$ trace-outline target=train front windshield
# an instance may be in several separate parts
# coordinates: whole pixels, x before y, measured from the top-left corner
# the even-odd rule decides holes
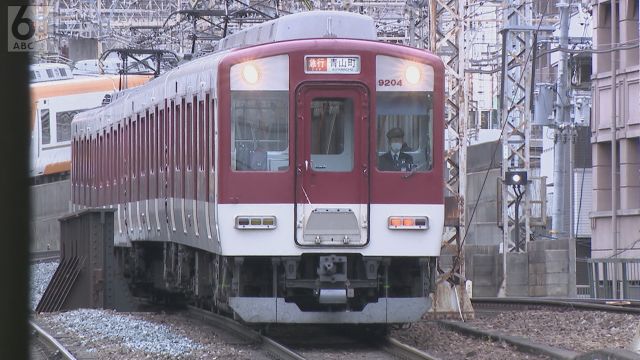
[[[378,159],[377,168],[381,171],[416,171],[420,172],[429,171],[432,167],[432,116],[432,92],[377,92],[377,145]]]
[[[232,170],[239,171],[287,171],[289,162],[289,112],[288,91],[234,91],[232,95],[231,115],[232,119],[231,137],[232,141]]]

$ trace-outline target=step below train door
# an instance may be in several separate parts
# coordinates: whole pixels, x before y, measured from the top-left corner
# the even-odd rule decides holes
[[[303,246],[324,246],[338,247],[361,246],[368,244],[369,200],[369,96],[365,86],[350,83],[345,85],[337,84],[328,85],[320,84],[311,84],[303,85],[296,91],[296,212],[296,244]]]

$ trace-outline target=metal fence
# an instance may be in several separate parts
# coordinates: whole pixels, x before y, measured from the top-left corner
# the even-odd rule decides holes
[[[610,299],[617,299],[640,300],[640,259],[627,259],[617,258],[615,259],[592,259],[578,260],[586,263],[588,283],[587,287],[578,285],[578,290],[580,297],[584,297]],[[614,277],[616,282],[616,290],[614,295]]]

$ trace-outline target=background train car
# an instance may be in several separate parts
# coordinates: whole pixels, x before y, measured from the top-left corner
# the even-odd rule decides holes
[[[74,76],[69,66],[62,64],[33,64],[30,69],[31,79],[32,122],[31,155],[30,175],[35,182],[45,182],[51,179],[35,179],[38,177],[68,174],[70,168],[71,120],[78,112],[100,106],[106,94],[110,94],[120,89],[120,78],[116,75],[95,75]],[[129,76],[128,81],[129,87],[134,87],[142,84],[149,80],[149,76]]]
[[[402,323],[418,320],[431,305],[429,294],[434,289],[435,260],[439,256],[444,217],[443,172],[444,65],[438,57],[421,50],[378,42],[372,18],[339,12],[310,12],[287,16],[229,36],[218,44],[217,51],[175,69],[141,87],[119,94],[110,105],[78,114],[72,125],[73,152],[72,191],[74,208],[109,207],[116,209],[115,240],[119,257],[137,291],[176,294],[235,313],[249,323]],[[401,161],[386,153],[400,140]]]
[[[57,218],[69,212],[71,198],[68,181],[71,167],[71,121],[76,114],[84,110],[100,106],[105,96],[119,90],[119,75],[89,75],[81,76],[73,75],[70,67],[64,64],[53,63],[49,64],[35,64],[30,67],[31,83],[30,87],[31,99],[31,129],[30,166],[29,170],[31,185],[32,210],[31,227],[33,242],[31,250],[35,252],[59,249],[59,224]],[[129,86],[137,86],[149,80],[149,76],[131,76],[127,78]]]

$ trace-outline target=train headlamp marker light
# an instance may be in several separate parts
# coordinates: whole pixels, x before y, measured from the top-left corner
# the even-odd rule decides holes
[[[254,64],[250,63],[244,66],[242,70],[242,75],[244,80],[249,84],[254,85],[258,82],[259,78],[259,72],[257,68]]]
[[[235,219],[235,228],[241,230],[265,230],[274,229],[277,227],[276,216],[237,216]]]
[[[414,85],[418,83],[420,81],[421,75],[420,71],[418,67],[414,65],[409,65],[405,70],[405,77],[408,83]]]
[[[429,224],[428,217],[422,216],[393,216],[388,218],[388,228],[392,230],[426,230],[429,228]]]

